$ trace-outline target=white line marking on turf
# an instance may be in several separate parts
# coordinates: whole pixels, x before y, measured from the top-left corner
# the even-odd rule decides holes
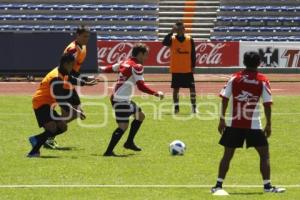
[[[26,112],[28,113],[12,113],[0,112],[0,116],[16,116],[27,115],[34,116],[34,114],[32,113]],[[282,116],[283,115],[287,116],[294,115],[300,115],[300,112],[297,112],[293,113],[272,113],[272,115],[278,115]],[[219,114],[217,113],[210,113],[206,112],[208,113],[202,113],[196,114],[199,116],[219,116]],[[96,113],[86,113],[89,115],[101,115],[101,116],[106,114],[107,113],[96,112],[98,113],[94,112]],[[160,112],[146,112],[146,114],[157,114]],[[169,110],[169,112],[165,112],[161,113],[162,115],[167,114],[173,110]],[[108,112],[109,114],[114,112]],[[191,114],[189,113],[183,113],[186,114]]]
[[[0,185],[0,188],[210,188],[213,186],[211,185]],[[261,185],[225,185],[226,188],[260,188],[263,186]],[[297,184],[293,185],[281,185],[281,187],[290,188],[300,188],[300,184]]]

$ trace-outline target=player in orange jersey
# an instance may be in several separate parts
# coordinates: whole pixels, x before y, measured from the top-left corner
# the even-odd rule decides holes
[[[85,59],[87,54],[87,44],[89,40],[90,35],[90,31],[88,27],[82,25],[77,28],[76,33],[76,39],[73,41],[65,48],[64,53],[74,54],[72,55],[75,57],[75,61],[72,67],[72,69],[70,73],[73,77],[80,78],[81,74],[80,73],[81,66]],[[83,112],[80,107],[81,102],[78,94],[75,88],[73,88],[72,95],[69,101],[71,102],[75,109],[81,110]],[[54,149],[59,149],[54,137],[50,137],[45,143],[44,146],[45,148]],[[87,81],[87,79],[83,78],[83,80]]]

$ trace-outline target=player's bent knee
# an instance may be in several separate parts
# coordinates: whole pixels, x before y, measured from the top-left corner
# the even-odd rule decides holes
[[[57,129],[56,134],[58,134],[56,135],[61,134],[67,131],[68,127],[66,123],[61,121],[62,122],[57,122]]]
[[[53,134],[55,134],[57,131],[57,126],[55,122],[53,121],[49,122],[44,125],[45,130],[51,132]]]
[[[128,128],[129,124],[127,123],[120,123],[119,122],[118,127],[124,131],[125,132]]]
[[[145,118],[145,114],[143,112],[139,112],[138,119],[139,121],[143,121]]]

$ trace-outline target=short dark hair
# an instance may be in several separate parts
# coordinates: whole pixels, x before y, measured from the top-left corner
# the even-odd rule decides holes
[[[258,53],[253,51],[249,51],[244,54],[244,59],[243,61],[244,65],[248,68],[255,69],[260,65],[261,61],[261,59]]]
[[[79,25],[81,26],[78,26],[76,30],[76,34],[80,35],[87,32],[91,32],[90,31],[89,27],[88,27],[84,25]]]
[[[143,43],[138,43],[134,44],[132,52],[132,56],[135,57],[141,52],[144,54],[145,53],[149,51],[149,50],[148,46]]]
[[[60,59],[60,66],[62,66],[66,63],[70,63],[75,61],[75,59],[74,55],[70,53],[65,53],[67,54],[63,54]]]
[[[180,20],[176,22],[176,26],[184,26],[184,25],[183,21]]]

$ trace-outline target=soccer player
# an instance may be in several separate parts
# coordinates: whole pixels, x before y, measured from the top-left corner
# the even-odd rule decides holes
[[[80,72],[81,66],[84,61],[86,57],[87,52],[87,48],[86,46],[89,40],[90,32],[89,28],[85,26],[82,25],[77,28],[76,33],[76,39],[73,41],[65,48],[64,53],[74,54],[75,60],[74,64],[70,73],[73,77],[79,78],[80,76]],[[74,108],[82,111],[80,105],[81,104],[79,96],[75,88],[73,88],[72,95],[70,98],[70,101],[74,107]],[[50,137],[45,143],[44,146],[45,148],[54,149],[60,149],[57,147],[59,147],[54,137]],[[68,115],[67,112],[66,115]],[[83,79],[86,80],[88,79]]]
[[[33,107],[39,127],[44,127],[44,132],[38,135],[30,137],[29,140],[32,146],[32,150],[29,152],[28,157],[40,157],[40,148],[46,141],[50,137],[54,137],[65,132],[67,129],[67,123],[78,117],[85,120],[85,115],[82,111],[75,108],[70,101],[69,96],[73,93],[72,85],[94,85],[94,82],[86,82],[83,80],[78,79],[70,75],[70,73],[74,64],[75,60],[74,56],[71,54],[64,54],[61,58],[59,67],[55,68],[46,75],[40,84],[32,99]],[[55,111],[55,107],[57,104],[60,105],[62,111],[62,115],[60,115]]]
[[[254,147],[260,158],[260,170],[263,180],[263,187],[265,192],[271,192],[275,193],[284,192],[285,188],[279,188],[272,186],[270,178],[270,170],[269,147],[267,138],[271,136],[271,109],[272,101],[270,85],[268,78],[257,71],[257,69],[261,62],[259,55],[255,52],[248,52],[244,54],[244,63],[246,69],[233,75],[221,92],[222,102],[221,115],[219,123],[218,130],[221,135],[220,144],[224,146],[224,154],[219,166],[219,172],[217,182],[215,186],[211,190],[212,194],[222,189],[222,185],[230,165],[230,162],[235,152],[236,148],[242,148],[245,140],[246,142],[247,148]],[[264,129],[262,130],[259,109],[259,101],[262,97],[266,120],[266,124]],[[232,108],[231,115],[226,124],[225,119],[225,115],[229,101]]]
[[[196,58],[195,47],[194,40],[189,35],[185,34],[185,29],[184,25],[182,21],[178,21],[173,27],[172,32],[166,35],[162,43],[166,46],[170,47],[171,56],[170,59],[170,71],[172,75],[172,79],[171,88],[173,88],[173,94],[174,112],[175,114],[179,113],[179,92],[180,88],[190,88],[190,96],[192,107],[192,113],[196,113],[198,112],[196,104],[196,91],[195,87],[194,74],[193,76],[195,66]]]
[[[143,64],[148,56],[148,48],[145,44],[139,43],[134,45],[132,52],[132,57],[125,61],[111,66],[101,68],[103,72],[108,73],[112,72],[116,72],[119,74],[117,82],[115,86],[113,94],[111,97],[111,102],[113,107],[115,111],[116,121],[118,126],[113,133],[111,139],[104,156],[116,156],[113,151],[115,147],[128,127],[129,125],[129,118],[132,114],[134,118],[131,125],[128,138],[124,145],[124,148],[133,150],[134,151],[139,151],[143,150],[134,143],[134,139],[145,117],[145,115],[135,102],[131,101],[132,93],[136,85],[140,91],[159,97],[162,100],[164,96],[161,91],[156,92],[149,88],[144,82],[143,71],[144,71]]]

